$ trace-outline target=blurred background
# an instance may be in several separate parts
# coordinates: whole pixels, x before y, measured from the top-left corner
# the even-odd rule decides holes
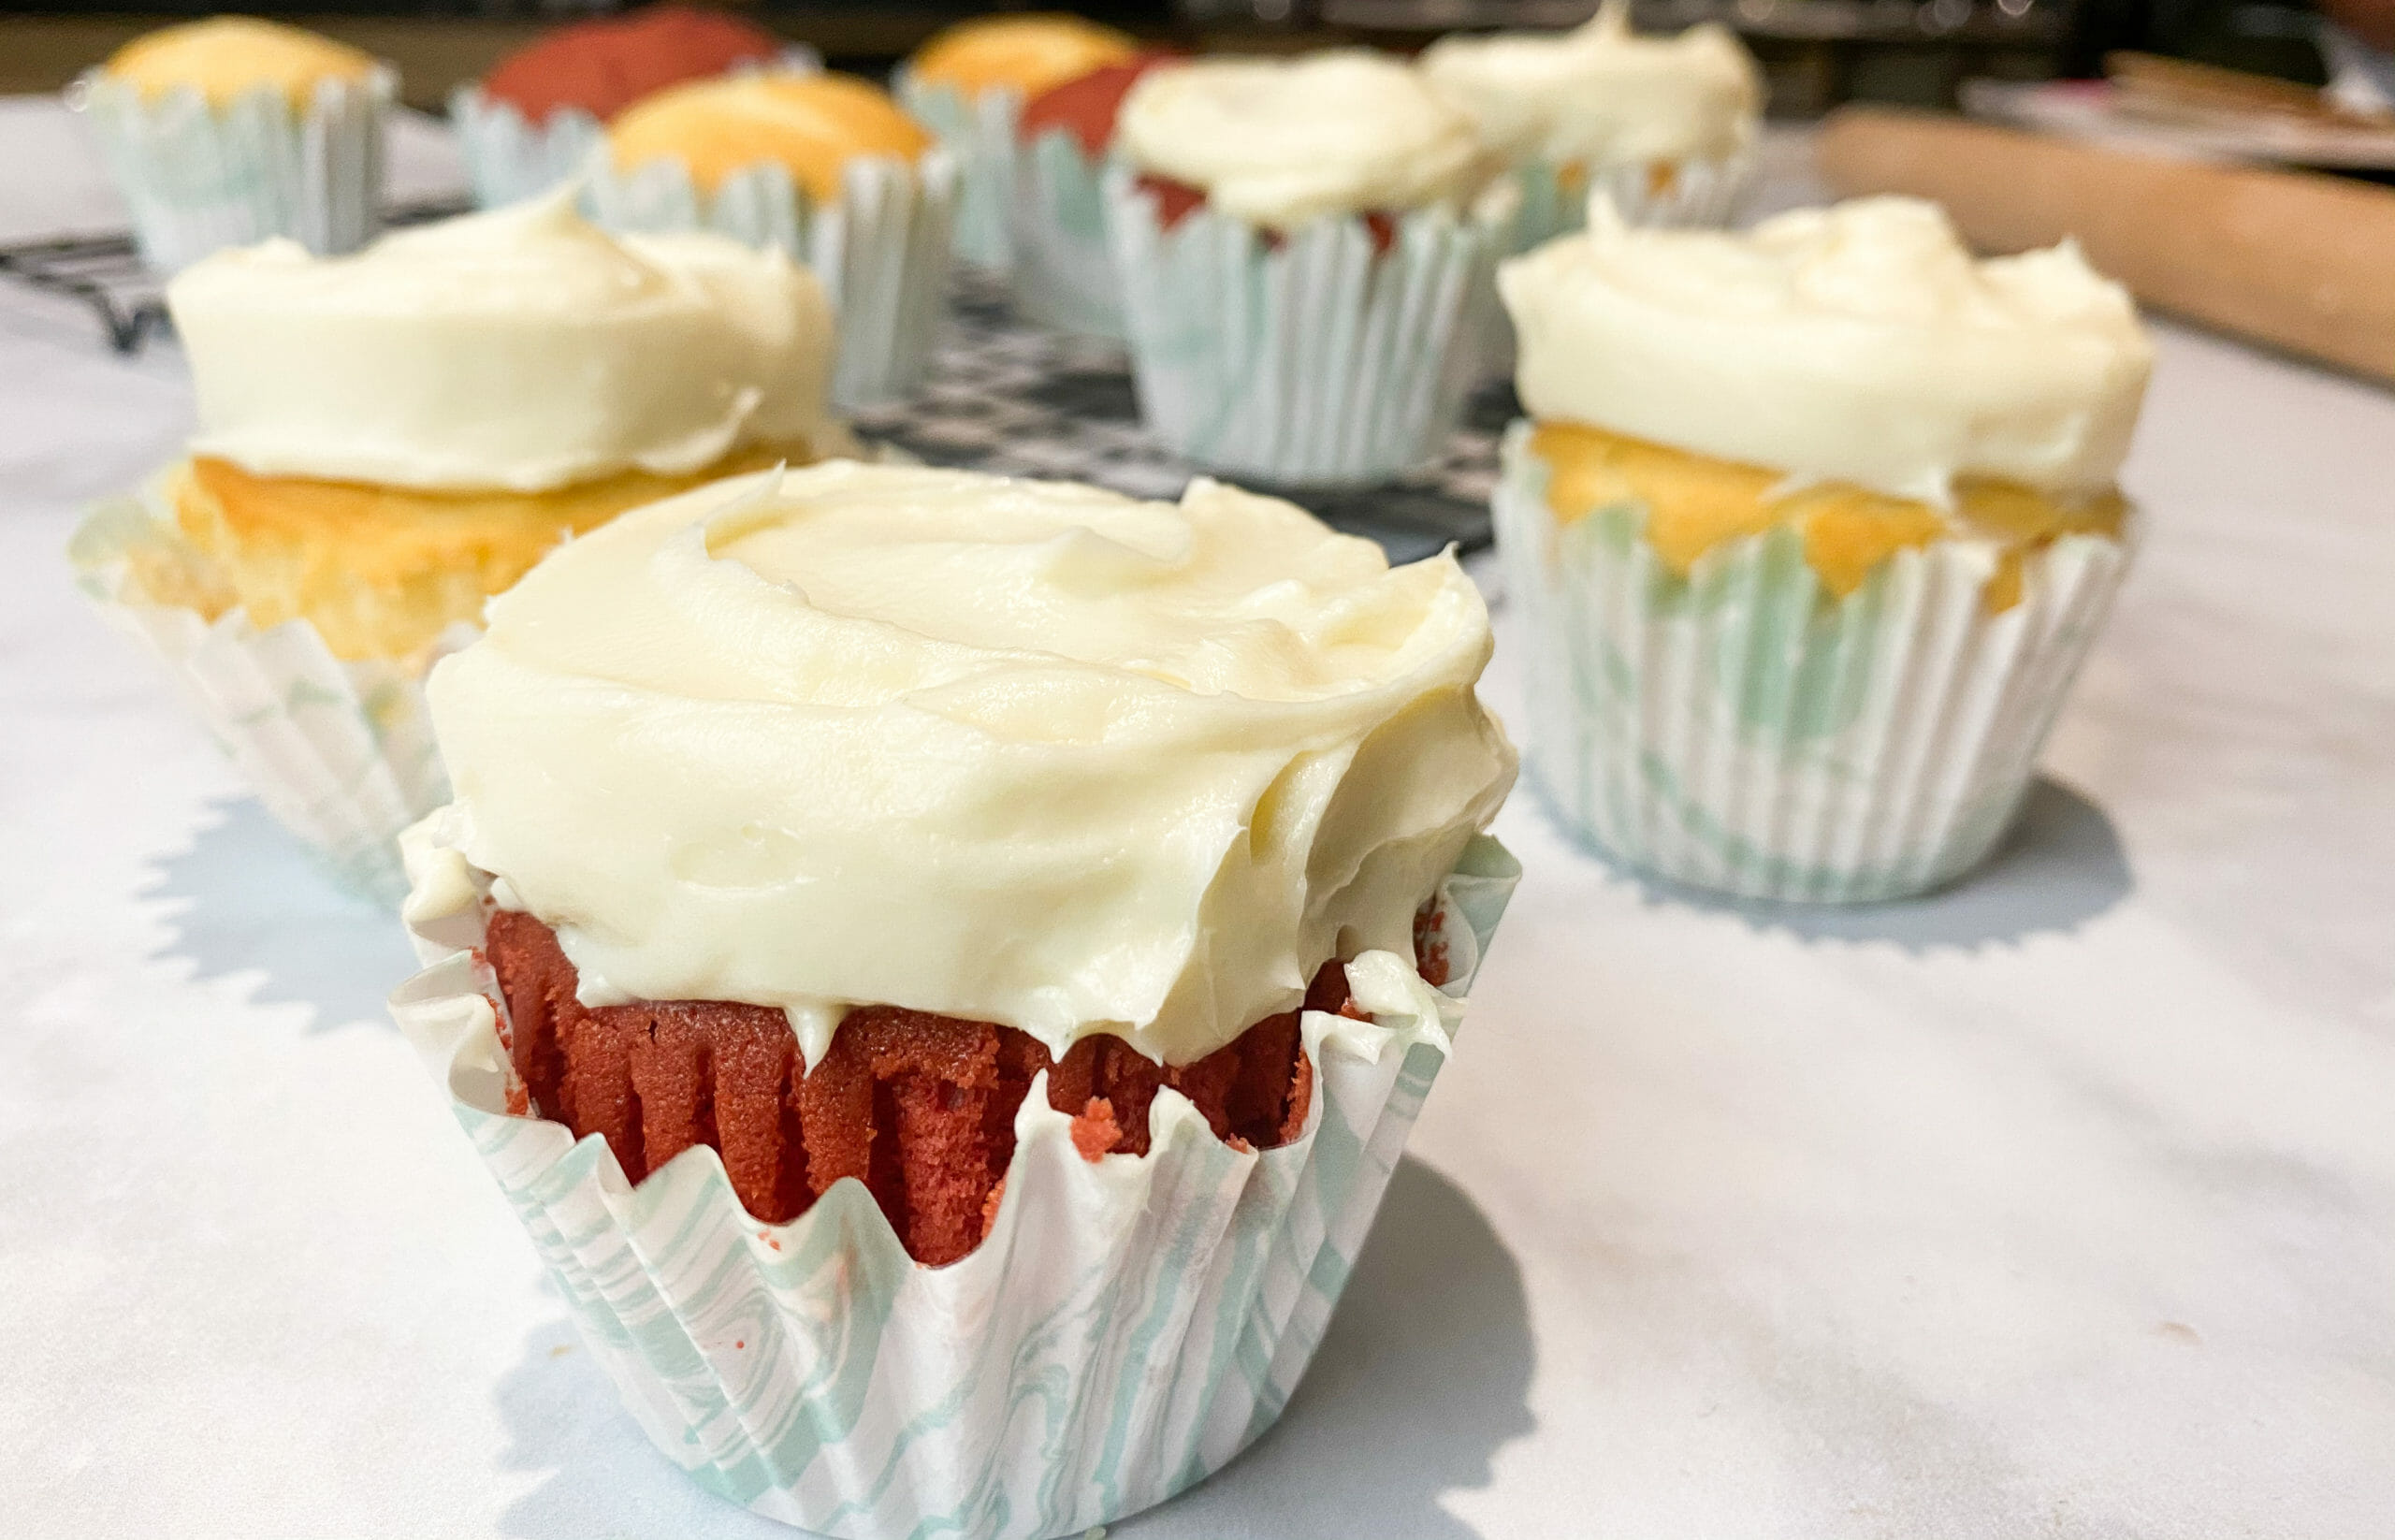
[[[2319,86],[2335,74],[2343,34],[2325,26],[2310,0],[1643,0],[1634,10],[1641,30],[1671,31],[1711,18],[1736,30],[1767,68],[1774,117],[1806,119],[1849,100],[1953,107],[1967,80],[2029,81],[2098,76],[2107,51],[2135,49]],[[835,66],[878,74],[942,26],[969,14],[1006,9],[1074,9],[1144,35],[1209,49],[1280,51],[1350,41],[1407,50],[1452,29],[1566,26],[1594,12],[1594,0],[1105,0],[1084,5],[977,6],[918,0],[772,0],[727,7],[791,37],[816,45]],[[167,20],[235,8],[286,19],[361,46],[399,65],[410,104],[437,110],[454,85],[480,77],[498,58],[557,22],[626,8],[615,0],[258,0],[234,7],[209,0],[165,0],[138,11],[78,0],[0,0],[0,93],[55,91],[124,40]],[[2381,0],[2330,0],[2365,12]]]

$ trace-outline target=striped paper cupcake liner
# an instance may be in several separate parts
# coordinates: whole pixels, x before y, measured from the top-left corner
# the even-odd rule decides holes
[[[603,1140],[507,1111],[512,1083],[489,976],[470,952],[453,952],[394,995],[391,1008],[526,1227],[632,1415],[659,1448],[708,1489],[762,1514],[844,1540],[951,1534],[1007,1540],[1072,1535],[1161,1502],[1219,1469],[1277,1419],[1313,1357],[1464,1007],[1463,995],[1519,874],[1510,855],[1485,836],[1473,844],[1436,901],[1454,983],[1433,990],[1392,953],[1367,953],[1349,971],[1369,1022],[1309,1011],[1301,1030],[1317,1087],[1301,1138],[1260,1154],[1225,1145],[1178,1092],[1159,1092],[1151,1115],[1152,1154],[1082,1158],[1038,1078],[1015,1118],[1018,1141],[990,1233],[971,1255],[939,1269],[914,1264],[862,1183],[842,1181],[794,1223],[763,1225],[743,1211],[713,1150],[696,1145],[631,1187]],[[419,947],[472,947],[481,937],[480,909],[469,908],[446,928],[420,923]]]
[[[1607,168],[1592,176],[1563,177],[1554,164],[1540,162],[1517,167],[1512,175],[1521,197],[1509,250],[1517,254],[1585,227],[1590,196],[1602,192],[1633,227],[1720,228],[1728,225],[1751,181],[1754,161],[1750,153],[1727,159],[1628,165]]]
[[[1092,159],[1070,132],[1052,128],[1039,135],[1019,156],[1009,221],[1013,252],[1011,287],[1016,311],[1038,324],[1082,336],[1119,340],[1125,335],[1121,292],[1107,233],[1103,159]]]
[[[602,147],[586,161],[589,202],[600,224],[625,231],[716,230],[757,247],[787,252],[816,272],[838,318],[840,335],[832,392],[835,403],[850,410],[903,398],[919,389],[928,371],[951,264],[951,228],[958,184],[957,166],[946,153],[934,148],[914,166],[885,158],[852,158],[844,168],[843,195],[836,206],[818,207],[779,165],[761,165],[734,173],[707,196],[697,188],[685,166],[671,160],[653,160],[630,172],[618,172]]]
[[[88,512],[70,543],[69,554],[83,589],[108,622],[159,658],[196,713],[277,821],[312,850],[341,885],[396,908],[407,889],[396,838],[399,833],[447,799],[448,790],[421,684],[430,661],[343,661],[334,656],[314,626],[298,619],[260,631],[238,607],[211,620],[193,608],[162,601],[149,591],[138,553],[172,539],[170,516],[154,489],[95,506]],[[471,629],[460,627],[443,651],[469,640]]]
[[[379,230],[384,165],[384,122],[397,89],[396,76],[379,65],[364,81],[320,81],[304,106],[296,108],[277,87],[257,88],[213,108],[195,89],[178,88],[153,99],[95,69],[84,73],[70,89],[68,100],[92,124],[112,178],[127,203],[140,256],[154,270],[173,272],[220,249],[286,236],[322,255],[360,248]]]
[[[1353,486],[1388,480],[1434,455],[1456,425],[1484,353],[1474,324],[1474,298],[1490,287],[1493,255],[1512,210],[1496,198],[1464,217],[1443,210],[1415,211],[1396,221],[1385,251],[1362,217],[1321,219],[1282,237],[1199,206],[1165,229],[1154,193],[1142,189],[1126,165],[1105,172],[1106,217],[1139,398],[1146,425],[1171,450],[1199,466],[1282,486]]]
[[[1009,211],[1014,201],[1018,157],[1016,133],[1025,98],[1018,88],[997,84],[970,98],[945,82],[923,82],[904,65],[893,75],[893,91],[903,108],[932,130],[960,167],[960,182],[952,234],[957,258],[999,275],[1010,270],[1014,258]]]
[[[1983,860],[2013,821],[2043,743],[2122,580],[2134,540],[2066,535],[2024,559],[2020,603],[1991,614],[1983,593],[2001,559],[1990,543],[1953,539],[1895,553],[1842,600],[1822,590],[1792,528],[1734,542],[1704,555],[1685,579],[1671,574],[1644,535],[1645,509],[1628,501],[1560,524],[1546,505],[1547,473],[1518,422],[1508,431],[1493,509],[1511,603],[1519,614],[1529,691],[1528,769],[1558,818],[1622,862],[1678,882],[1758,898],[1836,902],[1878,901],[1920,893],[1958,878]]]

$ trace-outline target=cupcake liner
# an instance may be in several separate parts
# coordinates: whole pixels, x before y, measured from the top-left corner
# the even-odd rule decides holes
[[[259,631],[238,607],[210,621],[194,609],[152,599],[134,553],[171,538],[172,516],[154,484],[143,493],[97,504],[85,515],[68,546],[80,585],[107,621],[159,657],[196,713],[275,819],[318,855],[339,883],[395,908],[406,893],[406,879],[395,840],[399,832],[447,799],[448,790],[421,686],[430,658],[410,663],[337,659],[313,626],[300,619]],[[440,651],[453,650],[472,634],[461,626]]]
[[[927,374],[951,264],[951,228],[959,181],[955,162],[943,151],[933,149],[914,167],[887,158],[854,158],[844,169],[842,198],[836,207],[816,208],[783,166],[764,164],[733,174],[709,196],[701,193],[681,163],[656,159],[629,173],[618,172],[602,147],[585,164],[588,198],[601,224],[626,231],[717,230],[757,247],[787,251],[816,272],[838,318],[840,336],[832,393],[837,406],[853,409],[902,398],[919,387]]]
[[[1312,1011],[1302,1021],[1317,1089],[1301,1139],[1262,1154],[1225,1146],[1177,1091],[1156,1097],[1151,1155],[1081,1158],[1038,1077],[1015,1120],[1018,1141],[991,1233],[973,1254],[937,1270],[915,1265],[861,1183],[842,1181],[794,1223],[765,1226],[743,1212],[712,1149],[693,1147],[632,1188],[601,1138],[575,1142],[563,1126],[507,1113],[511,1082],[488,973],[470,951],[454,952],[395,993],[391,1007],[534,1240],[628,1407],[658,1446],[709,1490],[771,1517],[847,1540],[943,1533],[1011,1540],[1074,1534],[1162,1501],[1217,1470],[1278,1418],[1319,1342],[1430,1083],[1445,1059],[1470,980],[1519,874],[1510,855],[1486,837],[1476,840],[1438,899],[1456,983],[1434,991],[1389,953],[1370,954],[1350,968],[1369,1023]],[[479,910],[419,927],[423,944],[472,948],[481,937]]]
[[[1517,254],[1586,227],[1589,200],[1594,193],[1605,194],[1629,225],[1644,227],[1722,227],[1728,225],[1751,179],[1754,156],[1749,152],[1726,159],[1627,165],[1606,168],[1592,176],[1563,181],[1552,163],[1539,162],[1517,167],[1511,176],[1520,194],[1519,211],[1508,247]]]
[[[489,209],[529,198],[553,189],[579,173],[593,149],[604,137],[604,127],[594,114],[573,106],[554,110],[543,123],[530,123],[515,105],[487,95],[472,83],[458,86],[449,96],[449,112],[477,208]],[[814,75],[822,69],[821,54],[809,45],[795,45],[785,50],[773,68],[781,72]],[[735,74],[753,71],[754,65],[731,71]]]
[[[1670,574],[1644,536],[1645,509],[1623,502],[1560,526],[1546,503],[1547,474],[1519,421],[1507,433],[1493,514],[1511,602],[1521,617],[1529,689],[1531,776],[1560,819],[1618,859],[1673,880],[1752,897],[1851,903],[1909,896],[1952,880],[1982,861],[2010,825],[2026,791],[2040,748],[2123,577],[2134,540],[2070,534],[2025,558],[2021,602],[1990,615],[1981,595],[2000,559],[1992,543],[1956,539],[1895,553],[1844,600],[1826,596],[1805,559],[1799,533],[1785,527],[1707,552],[1685,580]]]
[[[396,92],[396,77],[379,65],[365,82],[320,81],[304,109],[295,109],[282,91],[262,86],[213,109],[196,90],[181,88],[146,102],[138,91],[94,68],[78,79],[68,99],[92,123],[112,177],[128,206],[140,255],[152,269],[172,272],[217,250],[284,235],[321,255],[347,252],[365,244],[379,229],[384,164],[384,119]]]
[[[1019,154],[1016,135],[1024,98],[1019,88],[994,86],[970,98],[947,83],[922,82],[903,65],[893,76],[893,94],[909,113],[930,128],[959,163],[961,177],[953,231],[955,254],[965,262],[999,274],[1009,272],[1014,260],[1009,211],[1013,205]]]
[[[1009,222],[1013,251],[1012,297],[1016,312],[1038,324],[1084,336],[1121,340],[1125,334],[1121,293],[1107,234],[1103,160],[1089,158],[1070,132],[1052,128],[1040,134],[1017,160]]]
[[[1455,426],[1485,351],[1474,327],[1474,297],[1491,285],[1492,254],[1511,211],[1493,199],[1463,218],[1444,210],[1415,211],[1396,222],[1394,244],[1379,254],[1363,218],[1321,219],[1280,238],[1200,205],[1168,230],[1160,226],[1156,199],[1119,163],[1105,173],[1106,216],[1139,397],[1146,425],[1171,451],[1203,467],[1285,486],[1361,485],[1388,479],[1434,456]]]

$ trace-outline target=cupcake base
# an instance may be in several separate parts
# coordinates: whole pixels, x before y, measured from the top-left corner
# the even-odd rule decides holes
[[[1015,1146],[986,1240],[967,1257],[939,1269],[914,1264],[862,1182],[839,1182],[793,1224],[762,1225],[743,1210],[714,1150],[689,1149],[632,1187],[603,1140],[510,1112],[513,1081],[486,973],[469,951],[451,954],[393,995],[393,1010],[542,1250],[596,1353],[653,1442],[709,1489],[774,1518],[847,1540],[888,1540],[935,1530],[1011,1540],[1075,1534],[1158,1503],[1218,1469],[1276,1419],[1315,1350],[1430,1082],[1449,1051],[1467,986],[1519,871],[1495,841],[1480,839],[1443,888],[1434,913],[1455,982],[1435,991],[1391,953],[1368,953],[1350,966],[1351,988],[1370,1022],[1309,1011],[1299,1030],[1317,1084],[1303,1132],[1282,1149],[1242,1152],[1221,1141],[1188,1098],[1166,1089],[1150,1105],[1148,1155],[1084,1155],[1040,1073],[1014,1118]],[[429,945],[478,945],[483,911],[470,903],[445,920],[416,921]],[[420,872],[441,860],[435,819],[411,838]]]
[[[1125,334],[1121,294],[1108,240],[1102,162],[1088,157],[1071,132],[1051,128],[1020,153],[1009,216],[1012,252],[1012,299],[1017,312],[1037,324],[1079,335],[1120,341]]]
[[[1983,597],[2001,558],[1990,544],[1954,539],[1895,553],[1843,600],[1822,591],[1793,529],[1778,530],[1707,552],[1684,580],[1668,572],[1644,536],[1644,508],[1623,503],[1560,525],[1546,503],[1546,473],[1520,422],[1508,431],[1494,514],[1510,598],[1521,617],[1530,701],[1527,774],[1570,829],[1632,865],[1689,885],[1764,899],[1855,903],[1909,896],[1952,881],[1983,860],[2010,824],[2030,782],[2038,754],[2126,569],[2129,543],[2093,535],[2068,535],[2024,558],[2020,603],[1991,614]]]
[[[957,163],[961,176],[951,236],[956,258],[1001,277],[1012,269],[1014,258],[1009,212],[1016,197],[1017,128],[1024,100],[1020,89],[996,84],[969,98],[947,83],[922,81],[902,65],[893,80],[893,93],[907,112],[931,128]]]

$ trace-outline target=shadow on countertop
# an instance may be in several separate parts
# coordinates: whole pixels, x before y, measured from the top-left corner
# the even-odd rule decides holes
[[[1666,880],[1620,864],[1564,825],[1542,800],[1548,821],[1572,843],[1637,887],[1650,903],[1667,903],[1736,916],[1757,930],[1781,930],[1808,940],[1887,940],[1911,952],[2020,940],[2034,934],[2071,932],[2114,907],[2134,889],[2134,879],[2117,832],[2102,807],[2059,780],[2041,777],[2032,785],[2013,827],[1986,864],[1946,888],[1914,899],[1859,905],[1782,903],[1732,897]]]
[[[1473,1531],[1437,1505],[1440,1493],[1487,1484],[1495,1451],[1534,1427],[1527,1402],[1534,1358],[1520,1270],[1472,1200],[1433,1169],[1408,1157],[1396,1170],[1373,1230],[1309,1374],[1278,1426],[1219,1475],[1150,1513],[1106,1527],[1119,1540],[1476,1540]],[[505,1468],[548,1474],[501,1516],[502,1533],[528,1540],[580,1540],[592,1534],[669,1534],[692,1540],[789,1540],[798,1533],[706,1495],[648,1445],[566,1320],[535,1330],[495,1394],[508,1439]]]
[[[298,1001],[314,1010],[311,1031],[363,1023],[389,1025],[385,996],[419,967],[397,914],[337,887],[295,838],[276,824],[256,799],[240,796],[214,804],[215,821],[198,828],[188,849],[157,859],[157,880],[142,892],[144,899],[171,901],[177,906],[167,921],[173,937],[153,957],[188,959],[196,981],[253,972],[260,976],[252,998],[262,1006]]]

